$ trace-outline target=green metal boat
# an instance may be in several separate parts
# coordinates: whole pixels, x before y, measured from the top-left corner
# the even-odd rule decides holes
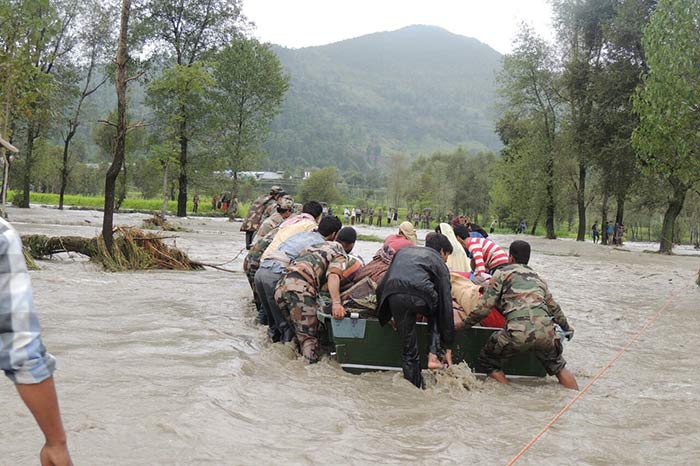
[[[376,319],[370,319],[349,317],[342,320],[335,320],[329,315],[320,313],[319,318],[325,330],[323,334],[331,352],[344,370],[354,373],[388,370],[402,370],[400,335],[388,325],[382,327]],[[474,327],[456,332],[453,359],[454,364],[465,361],[475,373],[484,373],[478,363],[478,355],[492,333],[499,328]],[[512,358],[504,368],[506,374],[514,376],[545,377],[546,371],[531,351]],[[417,323],[418,341],[422,367],[427,369],[428,323]]]

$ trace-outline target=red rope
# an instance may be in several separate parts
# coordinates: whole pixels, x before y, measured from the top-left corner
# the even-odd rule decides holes
[[[579,400],[600,377],[605,374],[608,370],[626,351],[667,309],[677,297],[677,293],[672,293],[664,305],[651,317],[647,321],[643,327],[628,341],[624,347],[620,349],[610,361],[602,368],[598,372],[584,388],[576,394],[576,396],[571,400],[546,424],[544,428],[527,443],[506,465],[511,466],[517,462],[554,424],[575,402]]]

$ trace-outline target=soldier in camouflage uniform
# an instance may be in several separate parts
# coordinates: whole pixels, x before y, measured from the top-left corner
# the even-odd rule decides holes
[[[258,311],[258,322],[263,325],[267,324],[267,316],[263,310],[261,313],[261,303],[254,282],[255,275],[260,265],[261,257],[274,238],[279,228],[279,226],[273,229],[266,235],[257,240],[250,249],[243,263],[243,269],[246,275],[252,290],[255,304]]]
[[[571,338],[573,331],[560,307],[554,300],[545,282],[527,265],[530,255],[530,245],[524,241],[515,241],[509,247],[509,264],[497,270],[494,274],[477,307],[465,318],[464,323],[467,328],[475,325],[488,315],[494,307],[504,316],[507,322],[505,328],[492,334],[489,340],[480,353],[479,363],[489,376],[502,383],[508,383],[501,366],[504,361],[521,352],[534,351],[549,375],[556,375],[560,383],[566,387],[578,390],[578,385],[573,375],[565,368],[566,362],[562,356],[562,344],[553,324],[558,324],[564,331],[569,332],[567,338]]]
[[[275,290],[275,299],[280,309],[294,325],[301,353],[308,362],[317,362],[319,345],[317,336],[319,323],[316,314],[320,307],[318,296],[323,286],[327,284],[331,298],[333,317],[339,319],[345,318],[345,310],[341,303],[340,296],[340,282],[346,270],[348,258],[346,252],[341,244],[333,241],[310,246],[303,251],[292,264],[287,267],[287,271],[279,281]]]
[[[278,186],[273,186],[270,191],[269,195],[261,195],[254,201],[250,208],[247,216],[240,228],[241,231],[246,233],[246,248],[250,249],[254,235],[259,228],[263,220],[263,216],[269,209],[273,211],[277,204],[277,200],[286,194],[282,188]]]
[[[270,231],[279,227],[283,221],[291,216],[293,211],[294,202],[292,197],[288,195],[283,195],[277,202],[275,212],[262,222],[253,239],[253,243],[267,235]]]

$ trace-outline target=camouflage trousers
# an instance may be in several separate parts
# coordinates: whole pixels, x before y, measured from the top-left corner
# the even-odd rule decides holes
[[[318,339],[319,323],[317,316],[317,312],[320,308],[316,289],[302,278],[294,273],[290,273],[281,278],[275,290],[275,300],[279,308],[288,320],[293,324],[301,353],[308,361],[314,362],[318,361],[319,343]]]
[[[488,374],[495,371],[502,371],[504,363],[515,355],[527,351],[534,351],[537,358],[543,365],[549,375],[554,375],[560,372],[565,366],[566,362],[562,356],[563,347],[550,317],[537,317],[527,317],[509,320],[505,329],[493,333],[481,352],[479,358],[479,363],[482,369]]]

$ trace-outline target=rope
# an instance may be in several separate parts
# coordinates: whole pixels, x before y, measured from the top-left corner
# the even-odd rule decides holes
[[[671,294],[664,305],[651,317],[647,321],[643,327],[628,341],[624,347],[620,349],[608,363],[602,368],[598,372],[587,385],[554,416],[537,435],[535,435],[506,465],[511,466],[517,462],[556,422],[571,406],[583,396],[598,379],[607,372],[610,368],[627,350],[667,309],[675,300],[677,296],[677,292]]]

